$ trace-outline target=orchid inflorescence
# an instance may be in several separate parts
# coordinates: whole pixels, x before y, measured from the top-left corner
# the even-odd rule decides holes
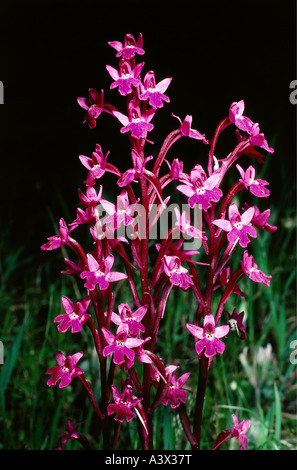
[[[87,98],[78,98],[78,103],[84,110],[84,122],[92,129],[96,128],[98,118],[107,112],[121,124],[120,133],[128,135],[131,145],[131,162],[123,172],[111,160],[98,143],[90,157],[81,154],[79,158],[86,171],[85,190],[78,189],[80,203],[74,221],[68,224],[60,218],[58,234],[48,238],[41,250],[52,250],[67,245],[73,252],[75,260],[65,259],[66,270],[60,272],[70,276],[77,276],[86,292],[82,299],[72,300],[62,295],[62,306],[65,312],[54,319],[59,332],[75,334],[86,328],[90,330],[100,364],[101,398],[96,400],[91,383],[77,365],[84,352],[66,356],[60,350],[56,354],[56,364],[46,372],[50,377],[46,384],[67,387],[75,377],[79,379],[101,424],[104,449],[116,449],[122,421],[137,420],[142,449],[153,449],[153,415],[158,406],[170,406],[178,411],[185,434],[193,449],[200,449],[202,413],[208,373],[215,355],[224,353],[228,333],[235,327],[242,340],[246,338],[242,312],[225,312],[225,305],[232,294],[244,296],[237,283],[247,275],[254,282],[269,285],[271,277],[263,273],[248,250],[249,243],[262,230],[272,232],[277,228],[268,224],[270,209],[261,212],[256,205],[243,204],[241,208],[234,200],[239,192],[250,192],[255,198],[269,197],[268,182],[257,178],[255,168],[250,164],[246,169],[236,163],[238,179],[228,191],[222,189],[222,182],[227,171],[243,154],[263,164],[264,156],[257,148],[273,153],[258,125],[245,116],[243,100],[231,104],[228,115],[219,123],[211,140],[192,127],[192,116],[187,115],[183,120],[172,114],[177,126],[164,140],[155,158],[146,148],[154,143],[147,138],[154,129],[153,119],[157,111],[170,101],[166,93],[172,79],[167,77],[157,83],[154,71],[149,71],[142,77],[144,62],[137,62],[137,57],[144,55],[142,35],[136,40],[128,33],[123,43],[116,41],[109,42],[119,60],[118,69],[107,64],[106,68],[113,81],[110,88],[115,89],[126,99],[126,111],[122,112],[105,101],[104,91],[99,92],[91,87]],[[186,331],[198,359],[199,370],[193,426],[187,410],[187,400],[190,390],[185,385],[192,373],[188,371],[178,375],[179,366],[168,364],[155,352],[160,324],[166,313],[167,301],[171,290],[193,291],[197,305],[193,323],[186,323]],[[179,159],[168,160],[168,152],[176,142],[185,137],[196,140],[208,149],[207,169],[197,162],[188,174],[184,170],[184,162]],[[174,206],[175,221],[160,240],[152,245],[148,240],[154,238],[154,230],[169,206],[170,197],[163,198],[164,190],[170,191],[170,187],[184,198],[186,211]],[[250,420],[240,422],[233,414],[233,429],[220,431],[212,449],[218,449],[228,438],[237,437],[241,448],[247,448],[246,433],[250,425]],[[220,135],[229,126],[235,126],[236,146],[225,158],[215,158],[216,145]],[[118,191],[116,204],[104,198],[103,180],[106,173],[114,174]],[[58,448],[63,448],[69,438],[86,441],[69,419],[65,432],[60,439]],[[86,251],[72,234],[82,225],[88,226],[92,242]],[[131,302],[115,305],[115,287],[120,282],[129,287]],[[203,247],[205,262],[197,261],[198,251],[184,249],[189,238]],[[236,250],[242,250],[242,260],[234,273],[229,263]],[[212,300],[214,294],[220,298],[215,311]],[[114,384],[120,370],[121,386]],[[227,314],[229,320],[222,324],[223,314]]]

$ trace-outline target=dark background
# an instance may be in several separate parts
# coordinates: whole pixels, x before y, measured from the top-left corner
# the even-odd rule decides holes
[[[4,84],[4,104],[0,106],[1,205],[0,210],[1,231],[9,233],[9,243],[12,248],[24,244],[29,252],[39,253],[39,247],[54,231],[49,214],[49,208],[56,222],[62,216],[70,223],[75,217],[75,207],[78,201],[77,187],[82,184],[86,174],[78,159],[78,154],[91,155],[96,143],[100,143],[104,151],[111,150],[109,161],[117,161],[125,170],[130,164],[129,139],[119,133],[121,125],[110,117],[104,114],[93,131],[82,123],[84,112],[76,102],[77,96],[87,96],[88,88],[105,89],[105,101],[125,106],[117,92],[109,89],[111,80],[105,68],[106,63],[117,68],[116,51],[106,43],[112,40],[123,41],[126,33],[131,33],[137,39],[139,31],[143,33],[145,54],[145,72],[154,69],[157,81],[167,77],[174,77],[167,93],[172,101],[158,112],[154,123],[159,132],[153,131],[149,136],[157,145],[178,123],[170,113],[183,117],[187,114],[193,115],[193,126],[210,139],[218,122],[227,115],[230,104],[241,99],[245,99],[247,116],[259,123],[270,145],[275,148],[275,154],[271,156],[267,178],[271,183],[271,200],[277,203],[278,198],[289,191],[289,203],[295,204],[295,192],[291,190],[296,180],[295,125],[296,107],[289,102],[290,81],[297,79],[295,56],[295,1],[182,1],[178,2],[94,1],[27,1],[1,2],[0,55],[0,79]],[[199,162],[199,154],[206,151],[202,144],[185,139],[173,155],[189,162],[193,166]],[[67,206],[73,219],[67,219]]]

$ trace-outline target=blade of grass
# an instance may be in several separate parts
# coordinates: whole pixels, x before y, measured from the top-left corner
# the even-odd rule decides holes
[[[279,392],[276,383],[274,383],[275,404],[275,425],[274,438],[277,443],[281,442],[280,441],[281,431],[281,404]]]
[[[163,434],[164,450],[173,450],[174,448],[174,438],[172,424],[172,419],[171,414],[168,408],[164,408],[163,421]]]
[[[0,396],[4,394],[11,377],[13,371],[19,356],[19,352],[21,344],[23,334],[27,320],[29,314],[26,314],[23,322],[19,331],[14,340],[10,349],[7,354],[2,369],[1,367],[0,384]]]

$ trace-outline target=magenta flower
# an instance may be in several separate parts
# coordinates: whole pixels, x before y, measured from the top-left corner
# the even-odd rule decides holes
[[[229,110],[229,120],[237,126],[237,128],[246,132],[250,133],[251,125],[252,127],[253,123],[248,117],[243,116],[244,109],[245,107],[244,100],[240,100],[242,101],[232,103]]]
[[[191,277],[188,273],[188,270],[181,265],[181,259],[177,256],[171,256],[165,255],[162,259],[162,266],[165,273],[169,278],[170,282],[173,286],[179,286],[181,289],[186,290],[192,285],[193,285],[193,281]]]
[[[117,325],[126,324],[128,325],[129,334],[137,337],[140,332],[145,333],[145,327],[140,323],[142,319],[146,313],[149,305],[142,306],[133,312],[129,305],[123,303],[118,306],[119,315],[113,312],[111,316],[111,320]]]
[[[197,228],[191,225],[190,223],[191,221],[189,212],[183,211],[182,214],[181,214],[178,208],[175,207],[174,209],[176,217],[176,221],[175,226],[179,228],[180,232],[185,234],[196,239],[202,239],[206,240],[207,238],[203,232]]]
[[[123,187],[129,184],[144,174],[145,170],[145,166],[147,162],[151,160],[153,158],[152,156],[146,157],[143,161],[137,152],[133,149],[132,149],[131,153],[133,165],[133,168],[128,169],[127,171],[123,173],[121,177],[118,179],[117,184],[121,187]]]
[[[207,178],[206,174],[201,165],[198,164],[191,170],[190,177],[187,174],[187,178],[182,178],[179,180],[185,184],[177,186],[177,189],[188,197],[188,203],[192,209],[197,202],[199,207],[205,210],[211,207],[211,202],[218,202],[223,193],[220,189],[215,186],[219,183],[220,178],[219,174],[215,173],[208,178]]]
[[[118,41],[111,41],[107,43],[112,47],[117,50],[116,57],[122,57],[129,60],[133,58],[136,54],[142,55],[146,52],[142,49],[143,41],[142,34],[140,33],[136,42],[134,38],[131,34],[127,34],[125,35],[124,44]]]
[[[143,81],[144,83],[140,85],[141,91],[140,100],[145,100],[149,99],[149,105],[155,108],[159,108],[163,107],[163,101],[168,102],[171,100],[167,96],[163,94],[167,89],[172,79],[173,78],[168,78],[164,79],[157,84],[156,85],[155,79],[155,75],[153,71],[150,71],[146,73]]]
[[[245,340],[246,338],[245,328],[243,324],[244,311],[243,313],[242,311],[239,315],[236,308],[235,307],[231,315],[227,312],[225,312],[228,316],[229,318],[228,323],[230,327],[230,329],[236,329],[238,336],[240,331],[240,339]]]
[[[100,184],[100,188],[98,193],[97,195],[96,189],[92,186],[87,186],[85,195],[80,189],[79,187],[78,191],[80,200],[84,205],[89,206],[96,207],[101,200],[102,191],[102,187]]]
[[[89,90],[89,95],[88,99],[80,97],[77,98],[78,104],[84,109],[88,111],[85,115],[83,123],[87,122],[91,129],[95,128],[96,124],[96,120],[100,115],[103,109],[104,103],[104,92],[105,91],[101,90],[101,96],[95,89],[91,88]]]
[[[270,281],[268,280],[272,278],[272,276],[265,275],[262,271],[258,269],[258,265],[254,262],[254,259],[252,255],[249,256],[247,251],[245,251],[243,257],[243,261],[241,261],[241,266],[243,271],[251,280],[255,282],[262,283],[265,285],[269,286],[270,285]]]
[[[223,230],[229,233],[228,234],[227,237],[230,243],[236,243],[239,239],[239,243],[242,247],[246,247],[250,241],[248,235],[256,239],[257,234],[256,229],[251,225],[251,221],[253,217],[254,213],[254,207],[251,207],[247,210],[241,215],[236,204],[232,203],[229,207],[228,213],[229,221],[220,219],[214,220],[213,223]]]
[[[59,438],[59,442],[58,447],[54,450],[60,450],[64,449],[66,442],[71,439],[84,440],[86,439],[82,434],[76,431],[77,427],[81,424],[83,424],[82,422],[76,423],[78,424],[73,425],[71,420],[69,419],[68,419],[66,424],[65,431]]]
[[[86,182],[87,186],[92,186],[95,184],[95,180],[101,178],[104,174],[106,170],[106,162],[109,152],[106,153],[105,158],[100,145],[96,143],[95,150],[92,154],[92,158],[87,157],[83,155],[80,155],[79,158],[82,163],[89,171],[88,176]]]
[[[47,382],[47,386],[55,386],[60,379],[59,388],[65,387],[71,383],[72,379],[80,375],[84,374],[83,370],[76,366],[77,363],[83,355],[82,351],[74,354],[75,355],[65,357],[60,351],[56,351],[56,359],[57,365],[50,368],[45,374],[54,374]]]
[[[269,208],[261,213],[257,206],[253,206],[254,208],[254,214],[252,219],[251,222],[254,226],[261,229],[265,229],[269,233],[273,232],[277,230],[277,226],[272,226],[269,224],[267,222],[270,216],[271,212]],[[246,203],[243,208],[248,209],[249,207]]]
[[[275,149],[270,148],[265,138],[264,134],[260,133],[259,127],[258,123],[254,123],[248,118],[243,115],[245,105],[243,99],[242,101],[232,103],[229,110],[229,117],[230,121],[236,125],[238,129],[242,130],[246,132],[250,135],[250,141],[252,145],[259,146],[268,152],[273,153]]]
[[[202,140],[204,144],[210,143],[206,140],[205,135],[203,135],[198,131],[194,129],[191,128],[192,122],[192,116],[188,114],[182,123],[181,119],[173,114],[172,115],[172,116],[178,119],[181,125],[180,127],[180,131],[182,135],[182,136],[186,136],[197,140]]]
[[[260,131],[258,123],[253,123],[249,133],[250,135],[250,141],[252,145],[255,145],[260,147],[267,151],[267,152],[271,154],[274,153],[274,149],[268,146],[268,144],[263,133],[260,133]]]
[[[64,309],[66,313],[59,315],[54,319],[54,323],[60,323],[57,327],[58,331],[65,332],[71,327],[71,332],[74,333],[81,331],[82,325],[87,322],[91,315],[86,313],[90,303],[90,297],[88,296],[83,299],[75,304],[71,300],[65,296],[62,296],[62,304]]]
[[[162,402],[166,407],[169,401],[171,404],[171,408],[176,408],[180,406],[180,402],[185,403],[186,401],[187,395],[186,391],[183,387],[185,383],[191,374],[191,372],[186,373],[177,379],[172,372],[179,367],[171,365],[165,369],[168,375],[170,373],[170,385],[167,393],[165,397]],[[168,378],[167,374],[166,378]]]
[[[269,184],[267,181],[260,179],[255,180],[255,171],[254,167],[250,166],[249,166],[247,170],[245,172],[239,164],[237,164],[236,167],[240,173],[241,177],[239,180],[245,187],[246,189],[250,189],[251,193],[258,197],[268,197],[270,193],[270,192],[265,186]]]
[[[196,341],[195,347],[198,357],[202,352],[204,348],[205,357],[212,357],[217,353],[222,354],[225,349],[225,345],[220,339],[228,334],[230,327],[226,325],[215,327],[215,322],[214,317],[210,314],[204,316],[203,328],[190,324],[185,325],[189,331],[198,341]]]
[[[83,268],[83,264],[80,259],[78,263],[79,264],[76,264],[66,258],[64,258],[64,261],[67,268],[67,270],[64,270],[60,272],[63,274],[74,275],[79,274],[82,272]]]
[[[128,337],[129,331],[127,323],[121,323],[117,330],[116,335],[113,335],[110,331],[103,327],[102,331],[106,341],[108,344],[103,350],[103,356],[105,357],[109,355],[109,354],[113,354],[113,362],[118,365],[126,365],[128,369],[133,366],[135,357],[135,353],[133,349],[143,344],[144,340],[137,338],[132,338]]]
[[[126,190],[122,190],[120,194],[117,198],[117,205],[115,205],[106,200],[101,200],[101,204],[105,210],[109,215],[104,219],[104,223],[106,224],[110,223],[114,230],[118,229],[123,222],[125,226],[134,224],[134,218],[133,216],[137,208],[138,202],[130,205],[129,203],[128,194]]]
[[[73,223],[74,224],[85,224],[90,223],[92,226],[96,221],[95,209],[94,205],[91,205],[87,206],[85,211],[78,207],[76,213],[77,217]]]
[[[243,450],[248,448],[248,440],[246,434],[248,432],[251,423],[250,420],[243,420],[239,423],[237,418],[235,414],[232,414],[233,424],[233,428],[221,431],[217,437],[213,446],[213,450],[219,450],[223,443],[234,437],[239,440],[239,450]]]
[[[117,111],[113,111],[113,115],[125,126],[120,129],[120,133],[125,133],[131,131],[131,136],[137,139],[146,138],[147,133],[153,130],[154,126],[149,122],[153,119],[156,109],[152,108],[147,111],[142,115],[139,106],[134,100],[130,100],[128,107],[128,116],[125,115]]]
[[[140,398],[138,398],[133,395],[133,388],[130,381],[126,380],[122,385],[122,392],[119,392],[117,388],[112,384],[112,394],[114,402],[108,405],[107,410],[109,416],[113,413],[116,413],[115,418],[116,421],[123,422],[126,417],[127,423],[133,418],[135,414],[132,410],[135,406],[143,400]]]
[[[111,77],[115,80],[110,86],[110,89],[119,88],[119,91],[122,96],[125,96],[132,93],[132,86],[137,87],[140,85],[140,81],[139,76],[143,68],[144,62],[138,64],[132,69],[131,65],[129,61],[121,58],[119,65],[120,70],[118,71],[110,65],[106,65],[106,68]]]
[[[238,439],[239,441],[239,450],[243,450],[248,448],[248,439],[246,435],[246,434],[249,429],[251,424],[251,420],[243,420],[239,423],[237,418],[235,414],[232,414],[233,424],[232,435]]]
[[[63,218],[61,218],[59,222],[59,235],[52,236],[47,238],[48,242],[47,242],[41,246],[42,251],[43,250],[53,250],[63,246],[67,244],[69,240],[69,236],[70,232],[76,228],[78,224],[72,224],[71,228],[69,230]]]
[[[90,291],[94,290],[98,283],[99,290],[106,290],[108,287],[110,282],[118,281],[127,278],[127,275],[119,272],[110,272],[114,262],[114,256],[110,253],[100,264],[91,254],[87,254],[88,270],[84,270],[79,276],[83,279],[88,279],[84,285],[85,288]]]
[[[177,158],[173,160],[171,166],[170,164],[166,159],[166,161],[169,167],[170,172],[170,176],[172,180],[179,180],[185,178],[186,180],[187,176],[184,172],[183,174],[183,161],[179,161]]]

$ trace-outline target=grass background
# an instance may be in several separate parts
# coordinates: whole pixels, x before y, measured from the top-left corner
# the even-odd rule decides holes
[[[105,64],[115,65],[113,51],[105,44],[110,40],[123,38],[126,32],[144,32],[146,68],[158,70],[158,79],[173,75],[170,91],[171,104],[156,119],[156,126],[161,125],[163,135],[154,133],[156,148],[172,127],[171,112],[180,116],[192,114],[194,127],[210,136],[218,121],[224,117],[231,102],[244,97],[248,116],[259,122],[275,152],[257,175],[270,181],[272,222],[279,227],[273,235],[262,233],[253,243],[255,258],[263,272],[274,275],[270,288],[243,280],[239,286],[247,293],[247,299],[233,298],[229,307],[245,311],[248,337],[245,342],[239,341],[235,333],[228,336],[228,347],[223,357],[216,358],[209,380],[209,391],[206,397],[202,448],[209,448],[219,430],[230,427],[227,417],[236,411],[241,419],[252,419],[249,441],[251,449],[296,449],[296,366],[289,361],[292,340],[296,340],[296,198],[295,108],[289,101],[289,83],[295,79],[295,9],[292,2],[251,2],[240,17],[237,2],[185,2],[181,11],[174,3],[151,3],[149,10],[135,1],[128,6],[115,2],[113,7],[90,1],[81,6],[79,2],[17,2],[14,10],[10,2],[2,2],[0,9],[3,26],[0,33],[0,78],[4,84],[4,105],[0,106],[2,168],[0,174],[1,203],[0,210],[0,340],[4,345],[4,364],[0,366],[0,449],[53,449],[68,417],[85,422],[80,429],[94,438],[93,445],[100,447],[98,424],[90,411],[80,384],[75,382],[63,391],[47,387],[44,372],[53,364],[55,351],[59,349],[72,353],[82,349],[85,353],[83,367],[90,378],[96,370],[96,361],[86,333],[59,335],[52,320],[61,312],[61,295],[75,296],[80,287],[59,274],[63,266],[62,252],[40,253],[40,245],[53,233],[60,217],[72,222],[78,200],[76,192],[85,175],[76,155],[89,155],[97,142],[126,168],[123,155],[129,155],[129,147],[107,120],[93,134],[81,123],[82,115],[76,104],[76,96],[85,96],[89,87],[109,89],[110,82],[105,70]],[[174,292],[170,297],[160,332],[159,354],[168,364],[174,362],[180,366],[180,373],[198,368],[185,327],[197,305],[188,293]],[[187,449],[177,416],[170,407],[162,407],[155,416],[155,449]],[[184,141],[169,156],[183,158],[187,169],[206,158],[192,142]],[[133,422],[121,434],[120,447],[135,449],[139,446]],[[122,291],[117,293],[117,302],[123,301],[128,293]],[[231,440],[225,448],[238,448]],[[96,394],[99,390],[99,382],[94,384]],[[192,13],[198,4],[199,15]],[[228,147],[218,149],[224,155]],[[68,447],[79,448],[75,442]],[[111,102],[116,93],[109,95]]]

